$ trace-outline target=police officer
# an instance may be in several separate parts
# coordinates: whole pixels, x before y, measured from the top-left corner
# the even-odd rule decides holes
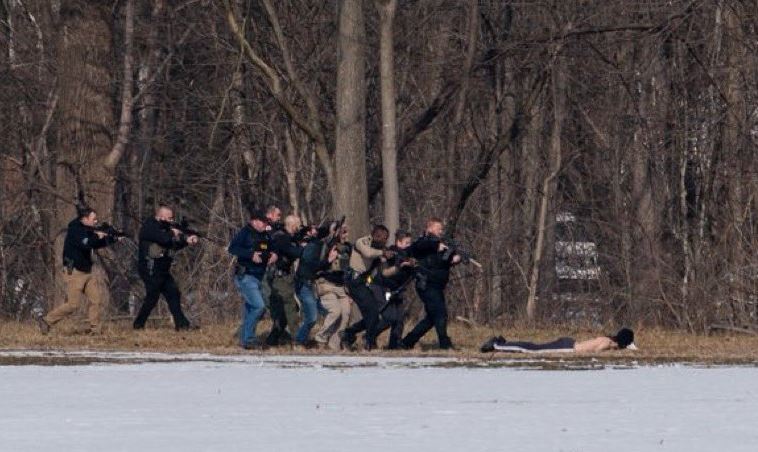
[[[279,257],[275,265],[271,266],[272,271],[268,272],[267,276],[271,290],[270,295],[270,312],[272,319],[272,328],[266,340],[266,345],[281,345],[290,344],[298,326],[297,305],[294,296],[294,262],[301,257],[303,248],[297,241],[297,234],[301,227],[301,221],[299,217],[289,214],[284,221],[283,228],[274,231],[271,235],[271,248]]]
[[[268,219],[263,211],[255,209],[251,211],[249,223],[240,230],[233,238],[228,248],[229,253],[236,257],[235,283],[244,301],[244,312],[240,332],[240,346],[245,349],[261,348],[257,341],[256,326],[266,308],[261,290],[261,285],[268,265],[277,263],[278,255],[270,249],[270,238],[267,231]]]
[[[352,245],[348,240],[349,233],[347,227],[343,225],[340,230],[336,233],[337,237],[336,242],[333,246],[333,250],[337,252],[337,258],[329,263],[328,267],[320,272],[315,287],[321,305],[326,312],[322,327],[314,336],[315,341],[334,350],[340,350],[341,335],[348,325],[350,320],[351,306],[351,300],[345,288],[345,283],[350,271],[349,262],[352,250]]]
[[[161,294],[163,295],[167,303],[177,331],[197,328],[188,321],[181,308],[181,293],[170,271],[174,254],[179,250],[198,243],[198,237],[194,235],[186,235],[179,229],[173,227],[174,215],[170,207],[161,204],[155,211],[154,216],[145,220],[142,225],[139,235],[138,272],[145,286],[146,294],[142,305],[133,323],[133,329],[143,329]]]
[[[380,302],[371,290],[372,279],[381,264],[381,259],[385,254],[385,248],[389,235],[388,229],[382,225],[375,225],[370,235],[357,239],[350,258],[350,264],[351,276],[347,284],[348,292],[360,310],[362,319],[346,329],[342,336],[342,346],[350,349],[355,341],[356,333],[366,330],[364,348],[368,351],[376,348],[376,338],[378,333]]]
[[[337,260],[339,253],[336,246],[329,244],[327,238],[338,233],[336,224],[332,224],[329,228],[319,228],[316,236],[307,242],[302,253],[295,277],[295,291],[300,302],[302,322],[295,335],[295,344],[300,347],[309,348],[315,347],[317,343],[310,338],[310,332],[316,322],[319,310],[319,301],[315,292],[315,280]]]
[[[401,348],[401,343],[405,317],[404,293],[406,288],[415,276],[416,266],[415,259],[408,254],[412,239],[410,233],[398,229],[395,236],[395,244],[388,248],[390,254],[376,282],[372,287],[372,291],[382,304],[377,335],[390,328],[388,349],[392,350]]]
[[[276,206],[272,205],[267,208],[266,212],[266,216],[268,223],[267,230],[272,234],[277,231],[284,229],[285,225],[281,222],[282,212],[280,208]]]
[[[448,247],[441,241],[444,231],[444,226],[441,219],[433,217],[427,221],[425,233],[411,245],[410,253],[418,262],[416,285],[416,289],[425,309],[425,316],[402,341],[402,346],[409,349],[414,347],[418,340],[426,334],[430,329],[435,328],[438,338],[439,348],[444,349],[450,349],[454,347],[447,333],[447,322],[448,316],[444,293],[445,288],[449,280],[450,268],[462,261],[461,256],[455,253],[446,253]]]
[[[108,246],[118,240],[115,236],[96,230],[98,223],[96,211],[88,207],[78,207],[77,212],[77,217],[68,224],[63,251],[63,261],[64,267],[62,276],[66,287],[67,301],[43,317],[40,316],[36,319],[41,332],[46,335],[53,325],[77,311],[84,294],[89,300],[88,316],[90,332],[97,333],[101,331],[101,311],[108,298],[108,293],[102,272],[93,272],[92,251]]]

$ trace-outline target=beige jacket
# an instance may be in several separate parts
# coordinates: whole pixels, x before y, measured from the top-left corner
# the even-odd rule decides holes
[[[356,240],[354,246],[349,263],[350,267],[355,271],[359,273],[365,272],[370,266],[374,259],[381,257],[383,254],[383,250],[377,249],[371,247],[371,236],[365,236]]]

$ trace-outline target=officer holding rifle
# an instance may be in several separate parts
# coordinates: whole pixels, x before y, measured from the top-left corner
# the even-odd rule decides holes
[[[90,302],[88,310],[89,332],[98,334],[101,330],[101,318],[102,310],[108,299],[108,291],[101,271],[93,272],[92,251],[106,247],[121,239],[124,235],[106,224],[98,225],[97,213],[91,208],[84,206],[77,206],[77,217],[68,224],[63,251],[63,262],[64,266],[62,277],[66,287],[67,301],[44,316],[37,317],[38,326],[43,334],[47,334],[53,325],[77,311],[84,295],[88,298]]]
[[[174,214],[170,207],[161,204],[155,211],[155,216],[145,220],[139,234],[138,272],[145,285],[146,294],[142,305],[133,324],[134,329],[143,329],[147,320],[162,293],[169,307],[177,331],[197,328],[185,316],[181,307],[181,293],[170,271],[174,254],[179,250],[198,243],[198,236],[187,228],[174,222]]]

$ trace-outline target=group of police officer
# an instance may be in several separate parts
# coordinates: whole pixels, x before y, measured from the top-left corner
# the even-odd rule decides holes
[[[236,233],[228,247],[228,252],[236,258],[234,281],[244,301],[238,344],[245,349],[258,349],[281,345],[292,345],[299,348],[355,349],[358,333],[364,332],[363,349],[377,349],[377,338],[384,330],[390,329],[388,349],[411,349],[430,329],[435,328],[441,350],[454,346],[447,332],[447,311],[444,292],[451,268],[464,259],[443,241],[444,224],[439,218],[430,218],[422,235],[414,241],[408,231],[395,232],[394,244],[388,244],[389,230],[381,225],[374,226],[370,234],[350,242],[348,229],[343,220],[319,226],[304,226],[296,215],[288,215],[282,220],[281,210],[271,206],[267,211],[253,209],[247,224]],[[69,225],[63,249],[63,279],[67,288],[67,301],[44,316],[37,316],[38,326],[45,335],[58,322],[77,310],[84,294],[89,300],[89,328],[93,333],[101,330],[101,309],[108,295],[103,278],[93,271],[92,252],[120,240],[121,236],[99,226],[96,211],[83,207]],[[171,207],[162,205],[142,225],[139,235],[138,269],[147,294],[133,323],[134,329],[143,329],[161,294],[165,297],[177,331],[198,328],[182,313],[180,292],[170,272],[174,252],[199,242],[198,234],[176,224]],[[406,303],[403,298],[407,288],[414,282],[417,293],[424,305],[425,315],[408,335],[403,336]],[[268,305],[272,326],[265,340],[259,343],[256,328]],[[321,327],[311,334],[320,314],[324,318]]]

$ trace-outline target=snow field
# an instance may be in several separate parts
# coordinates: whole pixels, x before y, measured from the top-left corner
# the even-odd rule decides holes
[[[343,451],[603,451],[758,451],[758,413],[757,369],[749,367],[711,368],[672,366],[590,371],[539,371],[502,368],[416,367],[436,363],[432,360],[338,358],[266,359],[251,357],[240,360],[74,366],[0,366],[0,451],[68,450],[73,451]]]

